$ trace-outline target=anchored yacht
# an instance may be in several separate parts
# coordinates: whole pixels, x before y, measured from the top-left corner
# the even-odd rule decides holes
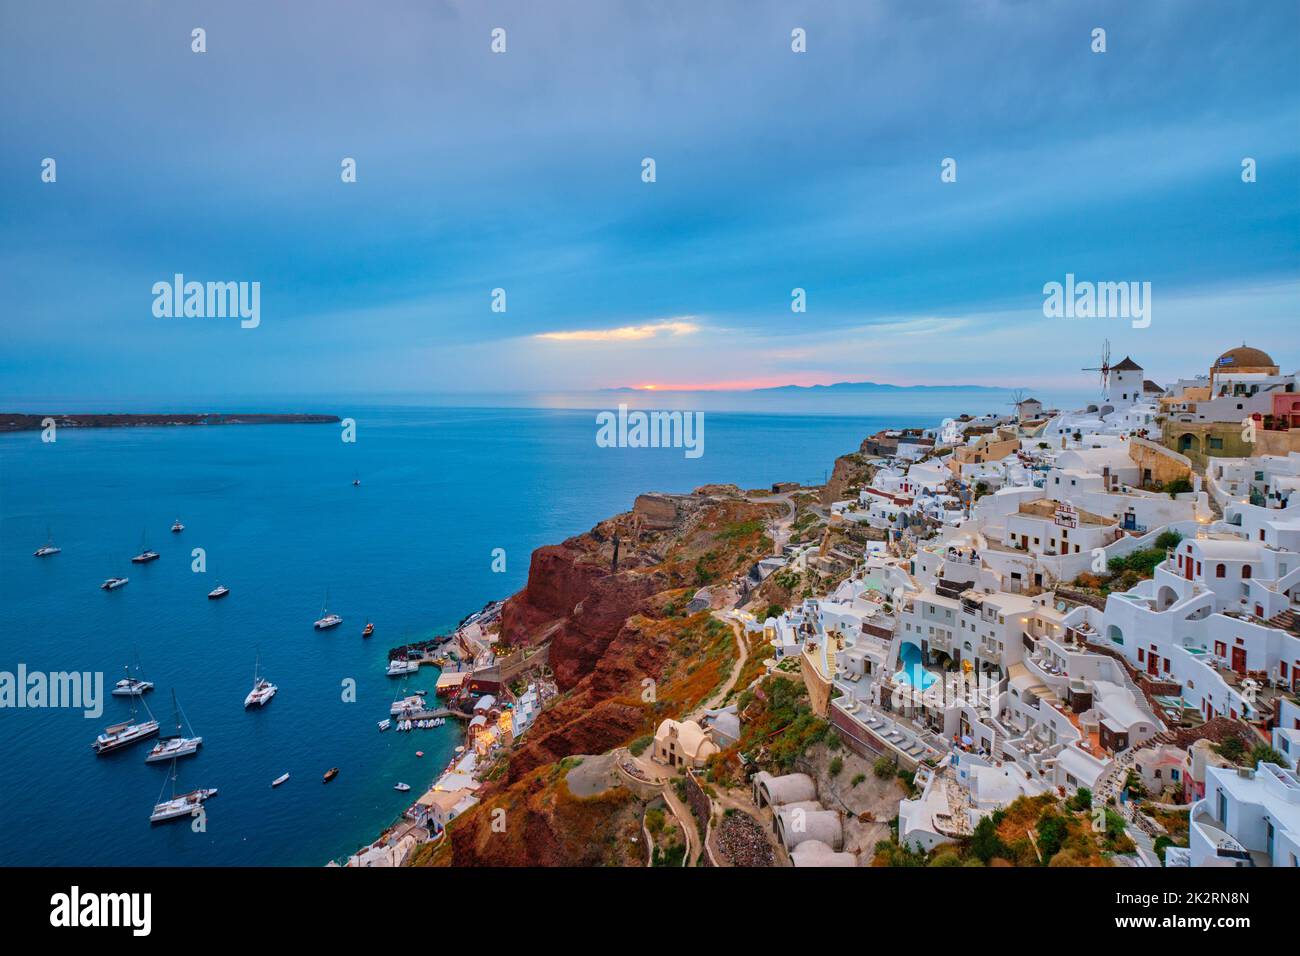
[[[278,689],[276,685],[272,684],[260,675],[260,652],[255,665],[255,682],[253,688],[246,697],[244,703],[245,708],[255,705],[263,706],[274,696]]]
[[[154,746],[146,758],[146,764],[195,754],[203,741],[203,737],[195,736],[181,710],[174,691],[172,692],[176,734],[160,739]],[[188,728],[188,735],[182,732]]]
[[[213,600],[219,599],[225,597],[230,593],[230,589],[223,585],[219,585],[208,593],[208,599]]]
[[[129,579],[124,577],[110,577],[101,584],[100,588],[106,590],[114,590],[124,586],[128,583]]]

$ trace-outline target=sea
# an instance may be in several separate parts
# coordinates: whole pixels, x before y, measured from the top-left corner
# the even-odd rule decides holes
[[[598,448],[593,411],[566,407],[351,406],[342,411],[317,400],[308,410],[340,414],[355,420],[355,442],[345,442],[341,424],[60,429],[49,443],[37,431],[0,435],[0,671],[103,673],[103,714],[93,718],[71,708],[0,708],[0,865],[323,865],[366,846],[442,773],[461,741],[459,726],[404,733],[377,730],[396,694],[435,687],[436,668],[399,680],[383,673],[389,647],[449,632],[468,614],[521,588],[532,552],[630,508],[641,491],[683,492],[716,481],[757,489],[779,481],[822,482],[836,459],[880,427],[938,424],[938,411],[906,404],[865,414],[819,415],[707,412],[704,455],[689,458],[681,448]],[[172,691],[203,748],[171,768],[144,762],[150,742],[100,757],[90,747],[98,732],[130,716],[130,699],[106,696],[128,665],[157,685],[143,700],[166,729],[173,722]],[[176,789],[218,788],[200,828],[188,819],[151,827],[151,807]],[[259,656],[261,672],[280,689],[265,709],[243,709]],[[327,602],[345,621],[332,631],[312,629]],[[150,565],[129,563],[144,544],[162,555]],[[130,584],[110,593],[98,587],[109,576],[127,576]],[[49,534],[62,553],[34,558]],[[205,597],[219,582],[232,590],[223,601]],[[372,639],[360,636],[366,621],[376,624]],[[341,772],[327,785],[321,775],[335,766]],[[273,790],[270,782],[285,772],[291,779]]]

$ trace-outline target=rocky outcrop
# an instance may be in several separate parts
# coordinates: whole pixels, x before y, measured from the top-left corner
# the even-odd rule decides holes
[[[849,489],[862,487],[868,485],[875,472],[874,467],[868,464],[861,452],[837,457],[830,478],[824,486],[821,495],[821,504],[828,505],[835,501],[843,500],[850,496]]]

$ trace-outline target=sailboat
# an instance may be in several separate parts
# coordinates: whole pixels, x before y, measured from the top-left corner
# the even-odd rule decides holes
[[[127,676],[116,683],[112,691],[114,696],[139,696],[154,689],[154,683],[146,680],[139,676],[133,677],[129,666],[124,666]],[[138,676],[141,669],[137,654],[136,672]]]
[[[329,601],[329,592],[327,587],[325,597],[325,601],[322,607],[322,616],[314,622],[314,628],[318,630],[323,630],[335,627],[341,624],[343,621],[342,617],[337,614],[328,612],[327,608]]]
[[[194,754],[202,743],[204,738],[193,735],[193,731],[180,708],[174,689],[172,695],[176,730],[175,734],[161,738],[154,746],[146,758],[146,764]],[[188,729],[189,737],[182,733],[183,729]]]
[[[149,821],[154,824],[186,816],[192,816],[205,800],[216,796],[218,792],[216,788],[195,790],[179,796],[175,792],[175,785],[177,777],[176,762],[173,758],[171,773],[168,775],[172,785],[172,795],[170,799],[162,800],[167,784],[165,780]]]
[[[253,688],[246,697],[244,703],[245,709],[254,705],[263,706],[274,696],[278,689],[276,685],[272,684],[260,675],[260,651],[257,656],[255,667],[255,682]]]
[[[39,548],[34,552],[34,556],[39,557],[45,557],[60,553],[61,549],[53,544],[52,535],[47,525],[47,541],[45,545]]]
[[[184,531],[184,526],[181,522],[179,518],[177,518],[171,527],[171,531],[174,533],[179,533]]]
[[[144,533],[142,532],[141,552],[131,559],[132,563],[137,563],[141,564],[150,562],[156,560],[160,557],[159,553],[150,549],[146,545],[146,538]]]
[[[159,722],[149,713],[149,720],[136,723],[136,701],[143,703],[143,698],[133,696],[131,706],[131,720],[108,727],[97,737],[92,746],[96,753],[101,755],[115,751],[159,733]],[[145,704],[146,712],[150,712]]]

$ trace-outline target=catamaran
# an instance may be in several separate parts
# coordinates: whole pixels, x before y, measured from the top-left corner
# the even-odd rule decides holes
[[[192,816],[204,801],[217,795],[217,789],[199,789],[179,796],[175,795],[175,784],[177,777],[175,760],[173,760],[172,770],[169,776],[172,786],[172,797],[166,801],[161,798],[168,784],[165,780],[157,802],[150,817],[150,822],[155,824],[185,816]]]
[[[129,579],[124,577],[110,577],[101,584],[100,588],[106,590],[114,590],[123,587],[128,583]]]
[[[140,677],[132,677],[129,665],[123,668],[128,676],[117,681],[111,693],[116,696],[139,696],[154,689],[155,684]],[[137,659],[136,673],[140,672],[140,666]]]
[[[179,706],[174,689],[172,693],[173,699],[176,733],[160,739],[154,746],[146,758],[146,764],[194,754],[202,743],[204,738],[193,735],[193,731]],[[183,733],[183,729],[188,729],[188,736]]]
[[[255,664],[255,682],[253,688],[246,697],[244,703],[245,709],[254,705],[263,706],[274,696],[278,689],[276,685],[272,684],[260,675],[260,651]]]
[[[389,662],[386,671],[387,676],[392,677],[396,677],[418,672],[419,668],[419,662],[401,658],[397,658]]]
[[[61,549],[53,544],[52,535],[47,527],[47,540],[46,544],[39,548],[34,552],[34,556],[39,557],[45,557],[60,553]]]
[[[144,564],[156,560],[161,556],[156,552],[146,547],[146,542],[144,534],[142,532],[142,539],[141,552],[131,559],[132,563]]]
[[[341,616],[337,614],[328,612],[327,608],[329,601],[329,592],[327,588],[324,605],[322,606],[322,617],[314,622],[314,629],[321,630],[332,628],[341,624],[343,620]]]
[[[159,722],[150,714],[150,720],[136,723],[136,700],[143,702],[142,698],[132,697],[131,712],[131,720],[108,727],[97,737],[92,746],[96,753],[101,755],[112,752],[153,736],[159,732]],[[145,703],[146,713],[148,708]]]
[[[223,585],[219,585],[208,593],[208,599],[213,600],[222,598],[229,594],[230,590],[229,588]]]

